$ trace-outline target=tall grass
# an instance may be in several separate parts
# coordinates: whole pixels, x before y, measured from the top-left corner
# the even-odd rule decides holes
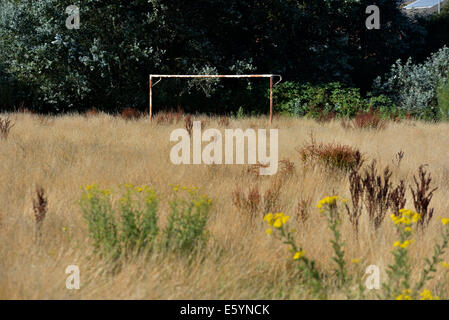
[[[185,127],[184,119],[148,123],[147,117],[131,121],[101,113],[87,119],[81,115],[50,117],[44,123],[36,114],[3,114],[16,124],[8,138],[0,141],[0,242],[0,298],[9,299],[120,299],[124,298],[151,299],[299,299],[323,297],[330,299],[348,298],[347,289],[332,277],[325,276],[318,284],[318,275],[332,275],[339,267],[328,258],[336,256],[330,241],[335,239],[324,215],[320,214],[314,205],[325,196],[336,194],[348,199],[347,204],[352,211],[349,171],[305,167],[296,149],[308,144],[311,130],[316,140],[324,144],[344,145],[358,149],[368,161],[361,175],[373,159],[381,170],[390,164],[393,187],[404,181],[406,206],[416,211],[410,186],[416,191],[413,176],[420,182],[418,167],[426,163],[425,171],[433,175],[428,189],[421,189],[423,202],[435,187],[427,211],[433,210],[433,217],[423,233],[418,231],[410,240],[417,240],[408,247],[410,293],[401,291],[404,297],[421,298],[419,294],[444,297],[449,288],[446,266],[449,260],[441,234],[441,221],[437,218],[449,216],[449,164],[447,160],[449,125],[409,121],[391,122],[382,130],[343,129],[339,121],[320,123],[311,120],[280,117],[273,122],[273,128],[279,128],[279,159],[286,159],[286,169],[275,176],[261,176],[245,173],[246,166],[173,165],[169,160],[171,145],[169,138],[172,130]],[[363,279],[367,265],[377,265],[381,271],[381,283],[389,283],[388,266],[395,265],[394,243],[399,240],[398,231],[389,217],[395,208],[389,208],[377,231],[373,232],[367,209],[361,205],[357,234],[344,208],[340,205],[338,231],[344,253],[345,279]],[[291,216],[287,226],[296,230],[292,237],[305,253],[304,257],[316,263],[308,269],[317,288],[312,290],[305,283],[288,246],[266,235],[263,220],[265,206],[260,206],[256,219],[246,219],[233,202],[232,192],[240,188],[242,196],[247,197],[250,187],[257,185],[261,198],[269,189],[275,195],[274,182],[282,177],[282,184],[273,209]],[[136,235],[130,243],[123,240],[122,233],[134,234],[134,226],[128,230],[121,227],[122,215],[121,198],[126,190],[117,187],[128,181],[137,186],[150,185],[157,193],[157,237],[145,237],[147,245]],[[183,226],[195,213],[186,191],[180,190],[176,198],[187,202],[173,211],[174,189],[177,184],[197,187],[215,201],[207,215],[207,222],[191,230]],[[101,191],[111,189],[111,195],[98,194],[97,208],[101,214],[90,218],[99,220],[104,229],[90,228],[79,202],[84,192],[80,187],[88,185],[96,181]],[[230,119],[228,123],[219,118],[193,116],[191,120],[208,121],[208,128],[268,128],[267,117]],[[132,206],[124,216],[133,217],[143,234],[155,234],[155,229],[143,227],[142,218],[147,215],[148,226],[153,226],[151,210],[147,211],[142,193],[133,191],[133,204],[139,199],[140,206]],[[35,185],[45,186],[45,197],[48,201],[46,217],[41,229],[40,241],[35,241],[34,233],[36,226],[32,201],[37,198]],[[69,265],[79,265],[82,286],[79,290],[66,290],[64,269]],[[121,267],[110,273],[110,259],[105,259],[105,245],[95,243],[96,237],[115,249],[120,242],[120,254],[114,259]],[[171,224],[170,250],[150,250],[150,254],[132,254],[142,248],[155,248],[159,240],[167,239],[164,231]],[[197,238],[194,250],[183,250],[186,235],[196,235],[201,228],[206,236]],[[379,291],[365,289],[364,298],[378,298]],[[418,285],[425,274],[431,276],[418,291]],[[395,156],[402,150],[405,155],[398,164]],[[352,291],[351,297],[363,297]],[[440,246],[433,258],[436,243]],[[345,281],[353,287],[358,283]]]

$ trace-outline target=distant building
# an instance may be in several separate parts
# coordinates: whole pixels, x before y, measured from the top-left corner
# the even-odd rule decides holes
[[[403,5],[403,9],[407,14],[412,15],[421,14],[426,15],[433,14],[438,12],[438,4],[440,1],[440,8],[444,8],[442,7],[447,4],[448,0],[417,0],[415,1],[410,1],[410,3],[404,6]]]

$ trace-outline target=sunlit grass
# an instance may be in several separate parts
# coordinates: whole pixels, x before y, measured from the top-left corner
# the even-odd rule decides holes
[[[329,242],[333,237],[325,217],[313,206],[305,209],[309,218],[302,220],[297,216],[298,203],[307,198],[313,204],[327,196],[336,194],[344,198],[350,198],[348,179],[344,172],[337,172],[318,166],[304,166],[297,148],[308,142],[311,132],[318,143],[346,145],[356,148],[369,160],[376,159],[380,167],[391,166],[394,181],[405,179],[407,186],[407,208],[413,209],[412,196],[408,187],[421,164],[428,164],[427,170],[432,173],[434,187],[438,187],[430,204],[434,209],[435,215],[424,233],[417,231],[407,254],[411,262],[410,283],[419,283],[426,265],[424,261],[440,241],[441,218],[449,217],[449,163],[447,159],[449,125],[406,121],[388,124],[384,130],[345,130],[337,120],[323,124],[308,119],[275,118],[272,128],[279,128],[279,158],[290,161],[293,169],[274,177],[254,175],[248,165],[172,165],[169,156],[172,145],[169,140],[171,130],[184,127],[184,122],[149,124],[148,119],[129,121],[103,114],[87,117],[76,115],[44,118],[29,114],[8,114],[15,124],[6,140],[0,140],[0,285],[0,298],[7,299],[93,299],[302,299],[319,297],[305,286],[295,264],[305,257],[315,262],[320,271],[331,275],[336,266],[328,261],[335,254]],[[199,249],[182,254],[153,250],[151,254],[117,257],[120,269],[112,269],[110,261],[97,254],[79,201],[83,193],[82,187],[96,182],[103,190],[114,189],[126,182],[156,190],[159,198],[157,227],[163,230],[170,224],[171,207],[168,199],[172,199],[174,186],[195,186],[215,201],[206,224],[208,239]],[[345,213],[338,227],[344,247],[347,275],[364,277],[366,266],[379,265],[382,283],[388,280],[387,267],[394,263],[393,244],[400,240],[395,225],[387,218],[376,232],[372,230],[365,211],[361,214],[358,238]],[[262,190],[271,190],[276,178],[283,183],[276,205],[289,217],[288,225],[295,230],[294,239],[300,245],[294,253],[284,244],[267,235],[262,208],[257,219],[248,219],[233,203],[232,193],[239,188],[245,191],[252,187]],[[444,298],[449,286],[443,262],[449,260],[445,253],[436,265],[438,271],[421,290],[403,295],[418,299],[423,295]],[[201,117],[205,128],[270,128],[266,117],[224,121],[219,118]],[[45,189],[48,202],[46,217],[42,225],[40,242],[35,241],[35,226],[33,204],[37,185]],[[81,290],[66,290],[66,266],[79,265],[81,274]],[[325,279],[327,299],[347,298],[346,292],[333,279]],[[120,192],[109,195],[111,207],[120,208]],[[400,149],[405,153],[400,165],[394,165],[392,161]],[[377,298],[375,290],[366,291],[367,298]]]

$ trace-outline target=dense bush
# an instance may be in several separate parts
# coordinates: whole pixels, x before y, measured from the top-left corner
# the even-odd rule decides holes
[[[168,249],[186,251],[191,250],[203,241],[207,239],[206,226],[209,217],[212,201],[207,195],[199,195],[197,188],[182,187],[178,185],[173,187],[175,194],[174,199],[170,201],[170,213],[168,219],[168,224],[164,230],[165,246]],[[184,190],[184,194],[180,193]]]
[[[359,166],[363,163],[363,157],[359,150],[350,146],[331,143],[329,144],[317,143],[313,138],[310,143],[303,146],[299,151],[301,159],[305,164],[311,165],[320,164],[329,169],[334,170],[340,170],[344,172],[347,172]]]
[[[135,186],[131,184],[123,184],[119,204],[115,205],[111,198],[114,193],[110,190],[103,190],[95,183],[84,188],[80,203],[83,214],[88,226],[89,236],[93,242],[95,252],[104,257],[115,259],[121,257],[128,257],[143,252],[149,252],[155,250],[193,251],[201,242],[207,239],[206,226],[213,201],[206,195],[199,195],[197,188],[173,186],[174,199],[169,202],[171,209],[166,226],[161,232],[158,223],[158,216],[159,200],[155,191],[147,186]]]
[[[281,113],[299,116],[319,117],[324,115],[331,114],[341,117],[352,117],[361,111],[366,111],[371,108],[385,115],[392,113],[396,110],[394,103],[387,97],[382,95],[376,96],[362,97],[359,89],[345,86],[338,82],[317,85],[303,84],[296,82],[289,82],[287,81],[274,88],[274,97],[277,111]]]
[[[295,82],[284,82],[274,89],[274,96],[276,103],[278,112],[301,116],[317,116],[323,113],[334,113],[340,116],[353,116],[360,108],[364,108],[364,102],[358,89],[352,88],[345,88],[338,82],[320,85],[303,84]]]
[[[110,201],[110,190],[102,190],[95,184],[85,187],[85,192],[83,192],[80,204],[82,209],[84,218],[87,222],[89,235],[93,242],[94,248],[96,253],[116,259],[120,256],[120,243],[118,235],[120,228],[117,227],[116,219],[112,205]]]
[[[393,101],[392,99],[387,96],[383,95],[384,94],[376,95],[370,93],[366,99],[370,110],[377,112],[384,117],[403,117],[405,114],[405,112],[402,112]]]
[[[411,58],[404,64],[399,60],[392,66],[391,71],[382,78],[378,77],[374,83],[374,92],[385,94],[395,102],[399,108],[418,118],[437,120],[440,116],[437,105],[437,90],[441,83],[445,81],[449,70],[449,48],[445,47],[430,56],[423,64],[413,64]]]

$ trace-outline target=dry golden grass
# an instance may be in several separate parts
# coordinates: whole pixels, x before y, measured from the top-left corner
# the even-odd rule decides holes
[[[9,114],[15,124],[7,140],[0,140],[0,299],[301,299],[310,297],[298,281],[292,280],[294,270],[290,255],[285,245],[265,235],[262,211],[259,218],[250,222],[233,205],[232,192],[238,185],[246,192],[247,186],[258,184],[264,191],[276,177],[259,177],[250,173],[247,166],[172,165],[168,157],[173,144],[169,140],[171,130],[184,127],[184,123],[150,125],[147,119],[132,121],[101,114],[86,118],[80,115],[43,118],[29,114]],[[429,124],[418,122],[389,123],[384,130],[344,130],[338,121],[320,124],[312,120],[279,118],[272,125],[279,130],[279,159],[287,159],[296,165],[294,171],[283,176],[280,203],[285,213],[293,216],[301,199],[311,199],[310,216],[305,223],[291,221],[298,231],[297,237],[311,258],[316,259],[320,267],[330,270],[330,234],[324,221],[314,206],[321,197],[335,194],[349,198],[348,180],[344,175],[315,168],[304,167],[295,148],[304,144],[312,131],[317,142],[345,144],[356,147],[370,159],[377,159],[379,166],[391,165],[394,180],[405,179],[409,185],[420,164],[427,164],[437,190],[431,203],[437,216],[449,216],[449,124]],[[78,202],[81,194],[81,187],[94,182],[102,187],[116,189],[120,183],[149,184],[163,196],[169,193],[171,184],[194,185],[215,199],[215,205],[208,227],[212,236],[206,248],[188,263],[186,257],[154,255],[146,258],[142,256],[123,262],[123,268],[117,273],[111,272],[110,265],[94,255]],[[390,252],[396,235],[387,218],[377,234],[372,232],[364,214],[360,224],[360,235],[357,241],[346,216],[341,227],[346,246],[347,259],[360,258],[362,264],[350,266],[350,272],[363,274],[366,266],[373,264],[380,266],[385,281],[385,268],[392,260]],[[418,277],[422,258],[431,253],[439,222],[434,218],[423,238],[411,246],[411,256],[416,262],[413,280]],[[36,185],[43,186],[48,197],[48,209],[39,241],[35,238],[33,207]],[[78,265],[81,272],[81,290],[68,290],[65,286],[67,265]],[[268,128],[266,117],[230,121],[227,128]],[[447,280],[440,271],[429,288],[436,292],[447,292],[449,288]],[[222,129],[224,122],[219,119],[201,118],[207,126]],[[399,150],[406,152],[399,168],[391,163]],[[162,225],[168,209],[165,203],[159,210]],[[411,194],[407,188],[407,207],[413,209]],[[329,294],[330,298],[344,298],[343,293],[336,291]]]

